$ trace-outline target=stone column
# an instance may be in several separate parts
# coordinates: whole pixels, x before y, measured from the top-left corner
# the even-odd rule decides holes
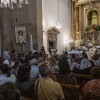
[[[75,40],[74,39],[74,5],[72,1],[72,0],[71,1],[71,39]]]
[[[37,19],[36,18],[37,22],[37,38],[38,48],[38,52],[40,50],[43,45],[43,31],[42,18],[42,0],[36,0],[36,9],[37,15],[36,13]]]
[[[75,9],[75,40],[77,40],[77,32],[79,32],[79,8],[77,6]]]
[[[0,34],[0,58],[1,56],[1,32]]]
[[[79,40],[81,40],[82,30],[82,8],[80,4],[79,6]]]

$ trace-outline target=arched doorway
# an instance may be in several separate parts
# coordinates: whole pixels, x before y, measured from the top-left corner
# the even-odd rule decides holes
[[[97,25],[99,24],[99,20],[98,13],[96,10],[92,10],[88,13],[87,18],[88,22],[87,25],[89,26],[90,25],[94,25],[92,24]]]
[[[52,51],[56,51],[57,49],[57,36],[60,32],[54,27],[50,28],[47,32],[48,38],[47,36],[48,40],[47,38],[48,48],[48,52],[51,48]]]

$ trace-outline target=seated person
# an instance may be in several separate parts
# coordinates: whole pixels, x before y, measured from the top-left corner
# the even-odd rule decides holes
[[[93,69],[92,67],[91,74],[92,75],[94,79],[87,82],[83,88],[82,91],[84,96],[85,95],[89,93],[92,93],[100,95],[100,68],[98,67],[94,67]]]
[[[79,59],[75,59],[71,66],[70,65],[70,70],[74,72],[75,72],[80,69]]]
[[[91,61],[92,67],[95,67],[100,66],[100,55],[98,54],[94,54],[92,60]]]
[[[35,86],[36,99],[39,100],[64,100],[64,95],[61,87],[59,83],[53,81],[50,77],[51,74],[49,73],[51,73],[50,68],[50,67],[47,62],[43,62],[39,67],[39,72],[41,76],[41,78],[36,81]]]
[[[80,69],[82,70],[92,67],[92,66],[89,60],[84,57],[85,58],[82,58],[80,65]]]
[[[2,65],[1,68],[1,72],[2,72],[0,76],[0,85],[5,84],[3,83],[10,82],[15,83],[16,79],[15,75],[11,74],[10,75],[10,70],[9,66],[5,64],[6,65]]]
[[[59,73],[59,67],[56,62],[56,59],[53,57],[52,57],[50,62],[52,71],[54,73]]]

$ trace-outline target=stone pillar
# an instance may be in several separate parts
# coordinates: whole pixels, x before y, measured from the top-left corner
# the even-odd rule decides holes
[[[0,34],[0,58],[1,56],[1,32]]]
[[[71,1],[71,39],[75,40],[74,39],[74,5],[72,1],[72,0]]]
[[[79,9],[79,40],[81,40],[82,30],[82,8],[80,4]]]
[[[79,31],[79,8],[77,6],[75,9],[75,40],[79,39],[78,38],[77,35]]]
[[[43,31],[42,18],[42,0],[36,0],[36,9],[37,15],[36,13],[37,19],[36,18],[37,22],[37,36],[38,48],[38,52],[40,50],[43,45]]]

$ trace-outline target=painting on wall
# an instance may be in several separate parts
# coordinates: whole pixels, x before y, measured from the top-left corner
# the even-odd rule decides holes
[[[16,43],[23,44],[21,43],[26,43],[26,31],[25,27],[16,27],[15,30],[16,42]]]

